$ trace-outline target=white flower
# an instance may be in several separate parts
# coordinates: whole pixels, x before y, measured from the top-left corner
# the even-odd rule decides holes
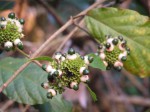
[[[106,61],[103,61],[104,64],[107,68],[108,64]]]
[[[55,54],[54,58],[57,60],[59,60],[62,55],[60,54]]]
[[[56,91],[53,89],[48,89],[48,93],[51,93],[53,97],[54,96],[56,95]]]
[[[47,65],[46,70],[47,72],[51,72],[53,68],[51,67],[53,66]]]
[[[88,75],[84,75],[80,77],[80,80],[83,82],[87,82],[89,80],[89,76]]]
[[[104,60],[106,56],[104,53],[100,53],[100,55],[99,55],[102,60]]]
[[[67,59],[72,60],[76,59],[77,58],[77,54],[75,54],[71,55],[67,54]]]
[[[73,87],[77,85],[77,82],[71,82],[70,87],[73,88],[75,88]]]
[[[81,67],[79,71],[81,75],[82,73],[83,75],[83,71],[87,68],[85,67]]]
[[[14,42],[14,45],[19,45],[17,44],[22,43],[20,39],[16,39]]]
[[[8,41],[4,44],[4,47],[9,48],[13,47],[13,46],[12,42]]]
[[[114,63],[114,67],[119,67],[119,66],[123,67],[123,63],[119,61],[117,61]]]
[[[84,60],[85,64],[89,65],[90,63],[88,59],[88,56],[84,56]]]

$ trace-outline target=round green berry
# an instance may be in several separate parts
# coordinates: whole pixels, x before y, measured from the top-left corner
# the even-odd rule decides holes
[[[71,48],[68,50],[68,54],[72,55],[75,54],[75,50],[72,48]]]
[[[57,71],[54,71],[53,75],[57,77],[59,74],[60,73],[56,70]]]
[[[50,72],[47,77],[47,78],[49,82],[53,82],[55,78],[54,77]]]
[[[1,17],[0,20],[2,21],[6,21],[6,18],[5,17]]]
[[[20,24],[24,25],[25,21],[25,20],[21,18],[22,19],[19,19]]]
[[[120,66],[114,68],[116,69],[116,70],[120,72],[122,69],[122,67]]]
[[[110,43],[106,43],[106,45],[105,45],[108,50],[111,46]]]
[[[88,69],[84,69],[86,70],[83,70],[83,75],[88,75],[90,73]]]
[[[44,87],[44,83],[41,83],[41,87],[45,88]]]
[[[126,55],[125,57],[124,55],[121,59],[122,61],[126,61],[127,59]]]
[[[73,89],[77,91],[79,88],[79,86],[78,85],[74,85],[73,88]]]
[[[17,44],[17,47],[21,50],[23,50],[24,47],[23,46],[22,42],[21,42]]]
[[[16,18],[15,17],[15,13],[12,12],[8,14],[8,17],[12,19]]]
[[[103,45],[98,45],[98,49],[102,49],[103,47]]]
[[[42,67],[43,70],[45,71],[47,67],[47,65],[45,64],[43,64]]]
[[[119,44],[118,43],[118,39],[113,39],[112,43],[115,45]]]
[[[94,59],[92,56],[88,56],[88,59],[90,63],[92,63]]]
[[[122,36],[118,36],[118,39],[121,41],[123,41],[123,37]]]
[[[52,99],[53,95],[52,97],[52,93],[47,93],[47,97],[48,99]]]

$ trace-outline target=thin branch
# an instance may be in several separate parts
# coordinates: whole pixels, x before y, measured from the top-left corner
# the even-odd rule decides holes
[[[64,23],[58,15],[53,8],[52,6],[51,8],[51,6],[47,4],[45,0],[37,0],[38,3],[44,7],[47,11],[47,12],[51,14],[59,25],[59,26],[63,26],[64,24]],[[69,32],[69,30],[68,32],[66,28],[65,31],[64,29],[65,34]]]
[[[33,58],[37,57],[44,48],[48,46],[49,43],[61,33],[68,27],[71,25],[72,25],[72,20],[70,19],[69,21],[58,30],[51,36],[48,38],[46,42],[42,44],[42,46],[38,49],[36,51],[32,56],[31,54],[31,58]],[[24,64],[16,71],[15,72],[4,84],[0,87],[0,93],[15,79],[19,74],[21,72],[32,62],[28,62]],[[90,10],[94,8],[99,5],[99,4],[104,2],[105,0],[100,1],[102,2],[97,2],[90,6],[90,7],[79,14],[77,15],[84,15]]]
[[[123,102],[127,102],[133,104],[142,106],[146,106],[150,107],[150,98],[145,98],[138,96],[133,96],[129,97],[125,96],[121,95],[123,96],[117,96],[119,95],[114,96],[108,95],[108,99],[112,100],[119,103]]]
[[[0,109],[0,112],[2,112],[9,108],[10,106],[14,104],[14,101],[10,100],[5,103],[4,104]]]

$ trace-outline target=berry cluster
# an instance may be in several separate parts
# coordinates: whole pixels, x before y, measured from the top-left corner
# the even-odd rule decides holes
[[[123,62],[127,60],[127,55],[131,54],[130,53],[130,50],[127,46],[127,41],[123,39],[125,38],[121,37],[123,36],[119,36],[114,38],[109,35],[110,36],[106,36],[106,40],[102,45],[101,43],[98,47],[98,51],[97,51],[100,57],[103,61],[103,62],[105,65],[107,70],[111,69],[113,66],[117,71],[121,71],[121,70],[123,66]]]
[[[71,48],[71,49],[68,50],[68,53],[64,54],[60,53],[59,51],[57,54],[56,52],[54,57],[55,61],[49,63],[51,64],[47,65],[43,65],[42,67],[47,73],[48,71],[48,78],[47,76],[48,81],[44,83],[41,84],[42,87],[48,90],[47,97],[50,98],[51,98],[57,94],[58,91],[61,94],[65,89],[63,88],[67,87],[71,89],[78,90],[80,82],[88,83],[89,82],[89,78],[88,73],[89,75],[88,65],[93,61],[93,57],[89,56],[84,56],[84,57],[79,55],[79,54],[75,52],[75,50]]]
[[[19,49],[23,49],[23,44],[20,39],[21,38],[25,37],[24,36],[22,32],[23,30],[23,26],[25,22],[24,19],[19,19],[14,15],[16,14],[12,12],[8,14],[8,18],[2,17],[0,19],[0,46],[6,50],[7,51],[9,51],[15,47],[15,46],[19,48]]]

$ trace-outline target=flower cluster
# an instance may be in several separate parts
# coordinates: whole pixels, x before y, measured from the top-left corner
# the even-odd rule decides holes
[[[123,66],[123,62],[127,60],[127,55],[131,54],[130,53],[130,49],[127,46],[127,41],[125,40],[124,39],[122,36],[119,36],[114,38],[109,35],[109,36],[106,37],[106,41],[102,44],[101,43],[98,47],[98,53],[100,57],[103,61],[103,62],[105,65],[107,70],[111,69],[113,66],[117,71],[121,71],[121,70]]]
[[[23,44],[20,39],[21,38],[25,37],[24,36],[22,32],[23,32],[23,26],[25,22],[24,19],[19,19],[14,15],[16,14],[12,12],[8,14],[8,18],[2,17],[0,19],[0,46],[6,50],[7,51],[9,51],[15,47],[15,46],[19,48],[19,49],[23,49]]]
[[[71,48],[71,49],[68,50],[68,53],[64,54],[63,54],[59,52],[55,53],[54,59],[56,60],[52,62],[51,62],[47,65],[43,65],[42,67],[47,73],[48,71],[48,78],[47,76],[48,81],[44,83],[41,84],[42,87],[48,90],[47,97],[50,98],[51,98],[57,94],[58,91],[61,94],[65,89],[63,88],[67,87],[71,89],[78,90],[80,82],[88,83],[89,82],[89,78],[88,73],[89,75],[88,65],[93,61],[93,57],[89,56],[84,56],[84,57],[79,55],[79,54],[75,52],[75,50]]]

